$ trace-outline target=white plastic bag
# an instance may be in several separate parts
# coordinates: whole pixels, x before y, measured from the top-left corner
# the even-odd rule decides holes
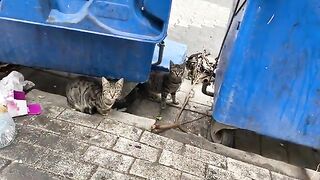
[[[6,107],[4,106],[0,106],[0,148],[3,148],[11,144],[13,141],[16,135],[15,124],[13,120],[7,111]]]
[[[0,82],[0,105],[4,105],[8,107],[9,114],[13,117],[24,115],[28,114],[27,108],[27,104],[25,100],[15,100],[14,97],[14,91],[23,91],[25,87],[30,88],[34,87],[34,83],[27,81],[24,80],[24,76],[20,73],[16,71],[12,71],[9,75],[3,78]]]

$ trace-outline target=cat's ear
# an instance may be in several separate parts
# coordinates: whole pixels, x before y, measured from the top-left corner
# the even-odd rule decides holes
[[[102,86],[105,87],[109,87],[110,85],[109,81],[104,77],[102,77]]]
[[[122,77],[121,79],[116,82],[117,85],[122,86],[123,86],[124,80]]]
[[[170,67],[173,67],[174,65],[175,64],[171,61],[173,60],[170,60]]]

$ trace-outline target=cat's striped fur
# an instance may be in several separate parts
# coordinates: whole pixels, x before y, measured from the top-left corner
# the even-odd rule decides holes
[[[172,100],[174,104],[179,104],[179,103],[176,99],[176,93],[180,87],[182,81],[185,68],[185,63],[181,64],[174,64],[171,60],[170,63],[170,68],[169,72],[157,71],[155,71],[151,72],[148,82],[146,83],[149,96],[152,95],[157,94],[161,94],[161,109],[164,109],[166,106],[166,99],[168,94],[171,94]]]
[[[98,111],[100,114],[105,115],[110,111],[112,106],[118,97],[120,97],[122,90],[124,81],[125,80],[121,79],[116,82],[110,82],[105,78],[103,76],[101,82],[85,78],[80,78],[71,83],[67,85],[66,90],[66,95],[68,103],[71,107],[81,112],[92,114]]]

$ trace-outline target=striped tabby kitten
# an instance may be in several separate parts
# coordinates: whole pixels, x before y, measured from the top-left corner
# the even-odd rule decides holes
[[[151,72],[148,82],[146,83],[149,96],[150,95],[161,94],[161,109],[165,109],[166,105],[166,99],[168,94],[171,94],[173,104],[179,104],[179,103],[176,99],[176,93],[181,85],[185,68],[185,63],[181,64],[174,64],[171,60],[170,63],[170,68],[169,72],[155,71]]]
[[[123,78],[115,82],[109,82],[106,78],[102,77],[101,83],[96,81],[85,78],[81,78],[67,85],[66,92],[67,101],[71,107],[81,112],[92,114],[96,111],[105,116],[110,111],[112,106],[118,97],[120,97],[122,90],[124,81]]]

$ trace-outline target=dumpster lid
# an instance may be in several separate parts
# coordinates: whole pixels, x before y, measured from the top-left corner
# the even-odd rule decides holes
[[[95,0],[53,0],[47,1],[31,0],[27,1],[13,0],[2,0],[0,3],[0,18],[22,22],[68,29],[103,35],[114,36],[126,39],[131,39],[140,41],[159,42],[163,40],[166,36],[172,0],[164,0],[160,1],[156,0],[99,0],[101,1]]]

